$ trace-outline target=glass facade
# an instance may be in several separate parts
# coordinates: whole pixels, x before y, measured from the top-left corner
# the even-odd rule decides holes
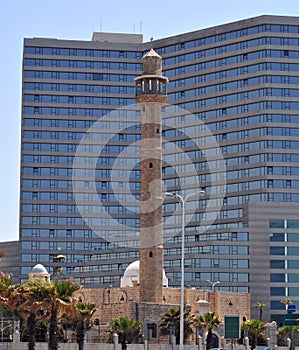
[[[209,288],[207,281],[221,281],[216,287],[224,291],[252,292],[253,300],[260,297],[254,276],[260,268],[255,264],[253,230],[254,222],[251,218],[248,203],[281,204],[280,218],[265,219],[265,236],[267,240],[267,284],[269,291],[265,295],[273,316],[282,295],[296,298],[299,279],[295,273],[297,259],[285,261],[286,254],[295,258],[298,254],[296,234],[286,234],[284,224],[297,226],[283,209],[286,202],[296,206],[299,201],[299,28],[296,17],[264,16],[225,25],[152,42],[153,48],[163,57],[163,75],[169,78],[168,90],[169,104],[163,110],[163,182],[165,191],[185,195],[201,188],[206,192],[203,198],[192,197],[186,206],[185,280],[187,285],[199,288]],[[58,253],[64,254],[61,277],[71,277],[88,287],[118,286],[125,268],[138,257],[140,170],[140,111],[134,100],[134,79],[141,74],[141,57],[150,47],[150,43],[135,43],[128,34],[128,43],[96,41],[71,41],[44,39],[25,39],[24,45],[20,227],[21,255],[21,279],[25,279],[35,264],[41,261],[52,275],[56,270]],[[164,200],[164,250],[165,268],[170,286],[180,286],[181,226],[181,208],[175,198]]]

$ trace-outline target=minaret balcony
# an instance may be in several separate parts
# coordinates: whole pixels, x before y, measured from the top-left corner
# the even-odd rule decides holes
[[[167,90],[166,85],[168,81],[169,80],[165,77],[152,75],[154,76],[144,76],[137,78],[135,78],[136,90],[136,96],[153,94],[167,96]]]

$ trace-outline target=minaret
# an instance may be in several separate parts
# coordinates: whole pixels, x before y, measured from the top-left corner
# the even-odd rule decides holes
[[[141,178],[140,231],[140,302],[162,303],[163,291],[163,256],[162,233],[162,120],[161,109],[168,99],[166,92],[166,86],[168,79],[162,76],[162,58],[152,49],[142,57],[142,76],[135,78],[136,90],[136,102],[141,106],[142,116]]]

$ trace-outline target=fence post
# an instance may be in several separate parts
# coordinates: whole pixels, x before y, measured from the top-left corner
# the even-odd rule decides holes
[[[173,335],[171,335],[170,339],[171,345],[171,349],[174,350],[176,349],[176,337]]]
[[[118,334],[114,333],[112,337],[113,337],[114,350],[117,350],[118,342]]]
[[[287,338],[287,345],[288,349],[291,349],[292,342],[290,338]]]
[[[249,350],[249,338],[247,337],[245,337],[244,340],[245,349],[248,350]]]
[[[14,326],[13,339],[13,343],[16,344],[20,343],[20,321],[14,321]]]
[[[203,350],[202,338],[199,334],[197,337],[198,350]]]

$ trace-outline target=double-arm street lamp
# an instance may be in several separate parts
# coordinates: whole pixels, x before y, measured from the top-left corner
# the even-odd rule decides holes
[[[200,191],[191,193],[184,197],[176,193],[172,193],[168,192],[165,193],[165,196],[169,197],[173,196],[178,198],[180,200],[182,207],[182,217],[181,221],[182,225],[182,234],[181,255],[181,276],[180,299],[180,339],[179,350],[183,350],[184,338],[184,261],[185,239],[185,209],[186,203],[191,196],[193,196],[197,195],[201,196],[205,195],[205,191],[201,190]]]
[[[220,281],[215,281],[213,282],[209,280],[206,281],[211,285],[211,290],[214,291],[215,289],[215,285],[220,284]]]

